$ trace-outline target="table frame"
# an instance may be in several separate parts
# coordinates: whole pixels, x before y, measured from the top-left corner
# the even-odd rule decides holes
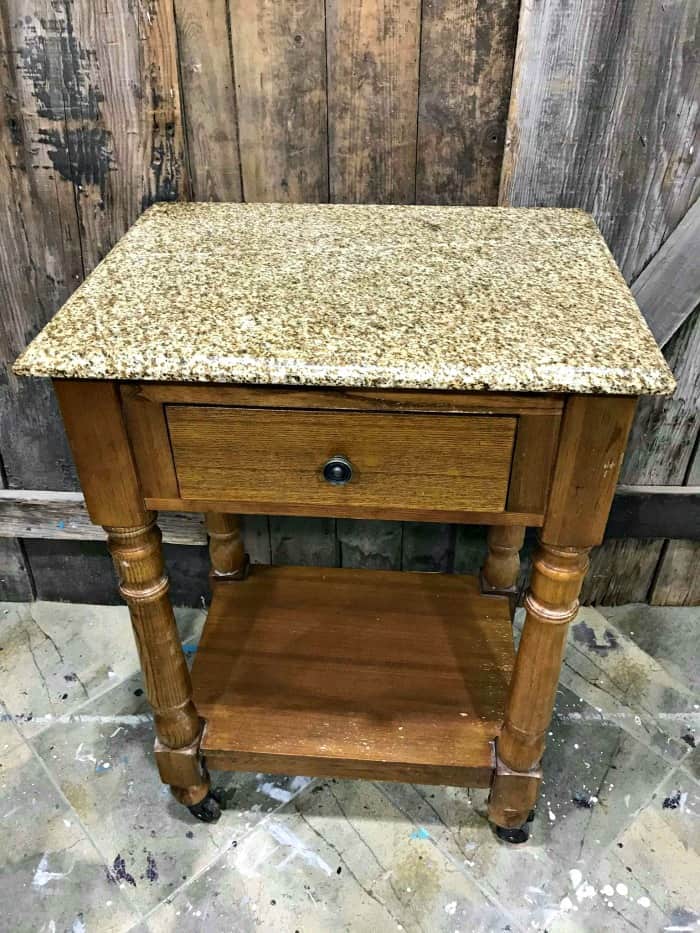
[[[553,708],[568,626],[577,613],[579,592],[588,566],[589,549],[601,543],[637,399],[632,397],[564,395],[558,441],[546,505],[543,511],[529,588],[525,600],[526,617],[509,690],[503,727],[497,741],[489,804],[489,820],[514,842],[535,805],[542,776],[540,765]],[[131,390],[129,385],[105,380],[53,380],[92,521],[104,526],[123,596],[129,608],[149,702],[154,710],[157,761],[162,781],[169,784],[175,797],[202,819],[216,819],[218,807],[199,748],[203,725],[192,698],[192,686],[172,611],[155,512],[141,485],[123,402]],[[505,513],[463,517],[461,521],[489,523],[488,554],[481,574],[484,593],[514,593],[520,566],[519,553],[525,529]],[[213,575],[224,579],[245,581],[247,563],[238,523],[228,503],[211,503],[207,518]],[[502,394],[503,407],[515,406],[519,397]],[[151,437],[153,456],[157,462],[159,438]],[[225,392],[226,388],[211,386],[204,391]],[[238,391],[259,392],[263,389],[241,387]],[[530,456],[537,470],[537,447]],[[180,500],[172,508],[188,509]]]

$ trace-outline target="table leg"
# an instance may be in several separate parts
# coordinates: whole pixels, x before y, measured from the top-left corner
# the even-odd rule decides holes
[[[516,595],[518,578],[520,571],[520,551],[523,545],[525,530],[524,526],[491,526],[488,531],[487,540],[487,556],[481,572],[481,589],[484,594]]]
[[[190,676],[182,649],[168,593],[168,581],[165,574],[161,546],[161,534],[156,522],[156,513],[145,512],[142,525],[127,527],[106,526],[109,547],[120,582],[120,591],[128,605],[144,678],[147,696],[154,712],[156,743],[156,759],[162,780],[169,785],[177,800],[187,806],[196,817],[208,822],[218,819],[220,812],[218,804],[211,794],[208,774],[200,759],[199,748],[202,726],[193,702]]]
[[[209,549],[212,568],[212,573],[215,578],[236,579],[243,579],[247,576],[249,560],[244,548],[244,544],[240,528],[240,520],[237,515],[215,512],[210,512],[205,515],[206,526],[209,537]]]
[[[501,836],[511,841],[526,841],[528,817],[536,802],[541,779],[540,762],[545,744],[545,736],[552,714],[569,624],[577,614],[579,593],[588,565],[588,548],[562,547],[540,542],[534,559],[531,585],[525,600],[526,616],[509,692],[503,729],[497,743],[497,764],[489,802],[489,818]]]

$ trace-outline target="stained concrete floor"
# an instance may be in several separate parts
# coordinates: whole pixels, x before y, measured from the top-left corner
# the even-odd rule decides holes
[[[461,931],[700,931],[700,751],[695,746],[700,717],[698,646],[700,610],[632,606],[600,611],[585,608],[572,628],[545,764],[546,779],[530,844],[516,849],[497,842],[485,820],[485,791],[249,774],[214,774],[226,791],[228,808],[217,825],[198,824],[159,784],[151,755],[152,731],[126,609],[40,603],[0,605],[0,930],[13,932],[112,931],[281,931]],[[194,654],[204,613],[184,609],[177,617],[187,654]]]

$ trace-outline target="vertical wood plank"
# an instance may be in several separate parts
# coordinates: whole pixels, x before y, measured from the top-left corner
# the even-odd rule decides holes
[[[324,13],[323,0],[229,0],[234,72],[236,81],[243,194],[246,201],[293,201],[323,202],[328,200],[326,75]]]
[[[270,564],[272,562],[271,553],[269,520],[267,516],[246,515],[241,517],[243,538],[246,550],[252,563]]]
[[[700,542],[685,540],[669,540],[665,544],[657,569],[656,577],[648,601],[653,605],[685,606],[700,605]],[[694,456],[685,477],[685,484],[700,486],[700,427],[696,438]]]
[[[700,240],[700,199],[697,199],[662,247],[632,284],[632,291],[657,341],[663,347],[696,309],[700,303],[700,264],[697,260],[698,244]]]
[[[442,524],[406,522],[403,527],[401,562],[401,569],[408,571],[435,572],[449,572],[452,568],[456,536],[456,526]]]
[[[186,141],[193,199],[207,201],[241,201],[242,193],[238,140],[237,118],[231,49],[228,39],[229,25],[226,0],[209,0],[205,3],[188,0],[175,0],[175,8]]]
[[[63,490],[77,488],[76,476],[49,381],[17,379],[9,372],[9,363],[51,316],[148,203],[156,199],[180,197],[187,193],[182,140],[173,13],[168,0],[134,4],[105,0],[98,5],[82,0],[8,0],[0,17],[0,203],[3,233],[0,249],[0,285],[3,310],[0,328],[1,355],[6,377],[0,380],[0,440],[10,487]],[[78,592],[83,584],[86,596],[98,556],[78,548],[70,564]],[[37,592],[42,593],[42,576],[60,561],[57,552],[44,562],[37,556]]]
[[[76,476],[50,385],[46,380],[18,380],[10,371],[11,362],[82,280],[83,264],[73,185],[70,174],[63,69],[64,28],[47,3],[40,0],[7,0],[0,21],[0,226],[3,232],[0,242],[0,354],[4,372],[0,382],[0,442],[8,487],[71,489]]]
[[[327,0],[329,151],[331,202],[410,203],[415,200],[415,173],[420,17],[420,0]]]
[[[490,205],[497,203],[518,20],[519,0],[424,0],[422,10],[416,196],[417,203]]]
[[[454,571],[458,573],[479,574],[487,553],[486,540],[487,529],[483,526],[457,525],[454,558]]]
[[[146,141],[146,156],[143,167],[143,206],[158,201],[187,199],[191,194],[186,162],[178,69],[175,18],[171,0],[148,0],[147,4],[137,2],[133,7],[139,30],[139,50],[142,90],[146,103],[151,105],[146,112],[148,126],[150,130],[150,139]]]
[[[19,540],[0,537],[0,601],[31,601],[34,597],[33,582],[22,544]],[[0,458],[0,489],[6,488],[1,456]]]
[[[649,604],[657,606],[700,606],[700,545],[697,541],[681,540],[667,541],[662,553],[653,587],[649,596]]]
[[[696,198],[700,150],[694,137],[698,111],[696,39],[700,9],[696,3],[659,3],[655,0],[630,0],[624,3],[596,0],[573,6],[567,0],[525,1],[522,5],[501,188],[501,202],[519,206],[556,206],[585,208],[594,214],[628,282],[634,279],[657,251]]]
[[[276,564],[299,565],[338,566],[338,549],[336,527],[336,520],[329,518],[299,518],[284,516],[270,517],[270,535],[271,563]]]
[[[328,200],[328,155],[325,16],[323,0],[228,0],[237,115],[241,186],[240,198],[250,201],[324,202]],[[259,519],[254,537],[249,536],[247,518],[244,537],[252,562],[336,564],[335,523],[328,525],[302,519]],[[193,176],[197,185],[197,172],[193,167]]]
[[[337,534],[339,563],[340,567],[397,570],[401,568],[402,526],[400,522],[367,520],[361,521],[338,519],[337,524]]]

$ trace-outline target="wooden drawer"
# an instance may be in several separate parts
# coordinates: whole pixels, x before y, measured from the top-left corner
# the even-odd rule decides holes
[[[227,500],[323,507],[344,507],[378,509],[388,506],[398,510],[469,511],[501,512],[505,509],[517,418],[505,416],[418,414],[390,414],[370,412],[333,412],[178,405],[165,405],[180,497],[195,500]],[[346,457],[352,465],[352,478],[346,485],[333,485],[323,478],[323,465],[337,454]]]

